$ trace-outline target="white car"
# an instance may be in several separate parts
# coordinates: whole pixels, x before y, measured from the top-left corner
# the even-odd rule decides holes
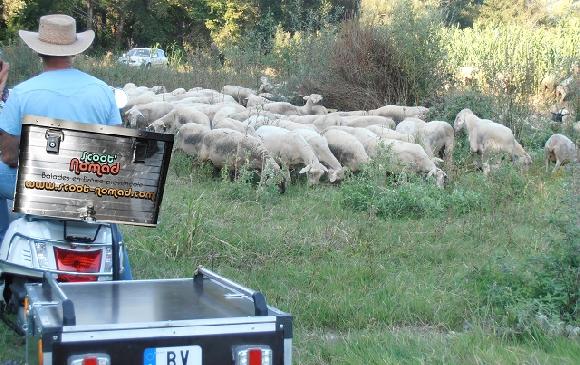
[[[168,66],[168,60],[165,54],[164,50],[157,48],[133,48],[125,54],[118,58],[118,63],[126,64],[129,66],[140,67],[142,66],[146,68],[158,66]]]

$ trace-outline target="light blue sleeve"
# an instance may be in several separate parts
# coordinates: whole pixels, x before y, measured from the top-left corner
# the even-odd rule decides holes
[[[17,92],[12,90],[9,97],[0,113],[0,129],[9,134],[14,135],[20,135],[21,131],[21,121],[22,117],[21,113],[19,100]]]

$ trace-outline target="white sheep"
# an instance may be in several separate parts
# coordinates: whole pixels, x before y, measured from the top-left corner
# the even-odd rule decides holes
[[[294,132],[300,134],[312,148],[316,154],[320,162],[328,168],[328,179],[331,183],[339,181],[344,178],[344,169],[340,163],[332,153],[329,148],[327,140],[320,134],[311,129],[295,129]]]
[[[261,183],[266,182],[269,176],[267,172],[270,171],[276,173],[280,172],[280,168],[263,144],[260,138],[240,133],[240,132],[228,129],[215,129],[204,132],[202,141],[199,147],[198,159],[202,162],[208,161],[212,163],[215,168],[222,168],[226,167],[231,170],[238,171],[242,166],[246,166],[252,170],[261,171]]]
[[[328,114],[328,110],[322,105],[318,104],[324,98],[318,94],[311,94],[302,98],[307,101],[304,106],[298,108],[299,115],[323,115]]]
[[[245,103],[246,107],[249,108],[260,106],[264,105],[265,104],[271,103],[272,101],[263,96],[259,95],[249,95],[246,100]]]
[[[320,163],[314,151],[302,136],[298,133],[274,126],[262,126],[256,130],[256,134],[261,138],[265,146],[270,153],[283,167],[287,182],[290,182],[290,175],[289,168],[299,165],[306,165],[298,173],[306,173],[309,185],[318,184],[320,177],[329,170]]]
[[[410,143],[397,140],[383,140],[382,142],[392,158],[386,169],[390,172],[410,171],[416,173],[421,173],[426,174],[427,178],[434,176],[438,187],[443,189],[447,175],[445,172],[436,166],[435,162],[443,162],[437,158],[432,158],[428,156],[423,147],[418,144]]]
[[[151,123],[169,113],[174,109],[174,105],[166,102],[151,102],[151,103],[140,105],[135,105],[125,113],[128,124],[131,128],[136,128],[140,129],[145,128]]]
[[[343,121],[342,125],[353,127],[360,127],[364,128],[373,125],[385,126],[391,129],[395,129],[396,125],[393,119],[388,117],[367,115],[368,116],[342,116]]]
[[[396,122],[399,122],[403,120],[408,117],[415,117],[426,121],[426,116],[429,110],[430,109],[420,106],[416,106],[412,107],[408,106],[387,105],[376,109],[369,110],[369,115],[378,115],[386,117],[391,118]]]
[[[380,138],[374,133],[368,129],[364,128],[344,126],[332,126],[327,129],[336,129],[341,130],[354,136],[363,146],[369,158],[373,158],[377,155]]]
[[[474,114],[471,110],[466,108],[459,112],[454,121],[454,129],[457,134],[464,126],[467,130],[470,147],[472,153],[476,153],[481,156],[481,163],[485,174],[489,172],[490,167],[488,160],[491,154],[499,152],[505,152],[510,154],[513,160],[517,159],[526,167],[530,165],[532,161],[530,155],[526,153],[522,146],[515,140],[513,133],[509,128],[505,126],[486,119],[481,119]]]
[[[419,139],[420,143],[424,148],[428,156],[433,157],[438,157],[442,158],[446,161],[451,162],[455,142],[454,133],[454,129],[450,124],[443,121],[431,121],[424,126],[419,132],[420,136]]]
[[[220,118],[222,119],[212,121],[210,125],[210,129],[216,129],[223,128],[235,130],[240,132],[244,134],[248,134],[256,137],[255,129],[251,126],[234,119],[225,117],[227,118]]]
[[[194,123],[186,123],[180,127],[175,136],[174,143],[174,149],[185,153],[195,158],[199,158],[199,153],[201,149],[203,138],[204,133],[210,130],[207,126]]]
[[[225,85],[222,90],[222,93],[228,95],[232,96],[237,102],[241,104],[245,104],[248,99],[250,95],[256,96],[256,91],[252,89],[244,87],[238,86],[229,85]]]
[[[314,125],[310,124],[305,124],[295,123],[287,119],[279,118],[281,119],[265,119],[255,124],[255,128],[259,128],[261,126],[266,125],[270,125],[275,126],[289,130],[304,129],[310,129],[314,131],[318,132],[318,130]]]
[[[553,172],[557,171],[559,167],[567,163],[572,163],[578,160],[576,146],[567,136],[560,134],[553,134],[546,143],[544,149],[546,170],[548,170],[549,162],[556,162]]]
[[[334,156],[338,159],[342,165],[348,167],[351,171],[355,172],[361,169],[362,165],[369,161],[369,157],[365,150],[364,146],[359,142],[357,138],[344,131],[335,128],[331,128],[326,130],[323,134],[327,141],[329,148]]]
[[[316,115],[290,115],[285,118],[293,122],[303,124],[314,124],[314,123],[317,119],[324,118],[324,116]]]
[[[426,126],[426,122],[418,118],[412,117],[407,117],[396,126],[395,131],[405,134],[412,135],[415,141],[419,141],[420,131]]]
[[[181,106],[177,106],[172,111],[151,123],[148,127],[148,129],[152,129],[156,132],[161,133],[176,133],[182,125],[189,123],[194,123],[205,126],[210,127],[210,120],[208,116],[195,107]]]
[[[398,132],[386,127],[382,126],[374,125],[370,125],[372,126],[365,127],[377,135],[380,139],[391,139],[400,140],[406,142],[415,143],[415,138],[411,135]]]

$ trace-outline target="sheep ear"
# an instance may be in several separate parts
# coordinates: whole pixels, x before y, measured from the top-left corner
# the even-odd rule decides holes
[[[428,178],[434,175],[435,171],[436,170],[432,170],[428,172],[427,177]]]
[[[311,97],[308,95],[304,96],[303,97],[304,100],[307,100]]]
[[[299,171],[299,174],[301,174],[309,172],[311,168],[311,165],[309,164]]]

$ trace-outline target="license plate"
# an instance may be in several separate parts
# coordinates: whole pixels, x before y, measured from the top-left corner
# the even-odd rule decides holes
[[[147,348],[144,352],[144,365],[202,365],[202,350],[200,346],[178,346],[176,347],[167,347]]]

